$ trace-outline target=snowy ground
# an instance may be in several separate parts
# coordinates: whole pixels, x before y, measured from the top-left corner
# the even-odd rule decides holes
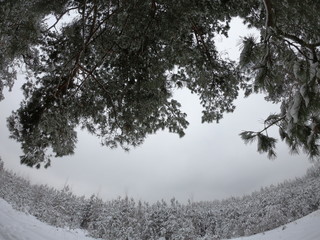
[[[58,228],[53,227],[41,222],[34,217],[21,212],[15,210],[6,202],[0,198],[0,240],[93,240],[93,238],[86,237],[84,232],[80,230],[70,230]]]
[[[86,237],[84,232],[80,230],[70,230],[52,227],[39,221],[34,217],[15,210],[6,202],[0,198],[0,240],[78,240],[93,240],[92,238]],[[303,218],[291,223],[263,234],[259,234],[249,237],[233,239],[234,240],[320,240],[320,210],[319,210]]]
[[[286,225],[264,233],[255,235],[249,237],[237,238],[232,240],[320,240],[320,210],[312,213],[305,217],[290,223]]]

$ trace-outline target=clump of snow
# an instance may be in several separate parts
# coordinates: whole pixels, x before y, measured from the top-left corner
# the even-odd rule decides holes
[[[86,237],[84,231],[80,230],[71,230],[50,226],[38,220],[33,216],[14,210],[7,202],[0,198],[0,240],[56,240],[60,239],[67,240],[93,240],[93,238]]]

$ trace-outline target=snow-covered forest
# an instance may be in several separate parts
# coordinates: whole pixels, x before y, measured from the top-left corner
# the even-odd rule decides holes
[[[40,220],[54,226],[72,228],[80,228],[88,231],[91,237],[107,239],[156,239],[163,238],[167,240],[180,239],[210,239],[231,238],[263,232],[277,227],[302,217],[318,209],[320,204],[320,165],[316,165],[309,170],[304,177],[282,183],[278,185],[265,188],[246,196],[229,198],[221,201],[199,202],[190,202],[184,205],[173,199],[169,202],[162,201],[152,204],[135,200],[128,197],[105,201],[94,195],[89,198],[74,195],[68,186],[61,190],[57,190],[45,185],[33,185],[27,180],[5,169],[1,161],[0,168],[0,197],[7,201],[16,209],[33,215]]]
[[[87,236],[87,231],[78,229],[56,228],[40,221],[33,216],[13,209],[11,205],[0,198],[0,239],[3,240],[27,240],[55,240],[59,239],[68,240],[95,240]],[[269,231],[246,237],[235,238],[232,240],[308,240],[316,240],[320,238],[320,231],[319,227],[320,223],[320,209],[304,217],[290,223]],[[165,240],[165,237],[161,237],[157,240]],[[207,239],[206,237],[201,239]]]

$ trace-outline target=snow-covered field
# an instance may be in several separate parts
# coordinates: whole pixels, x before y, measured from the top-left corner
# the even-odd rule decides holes
[[[34,217],[18,211],[14,210],[7,202],[0,198],[0,240],[93,240],[93,238],[86,237],[84,232],[80,230],[70,230],[53,227],[41,222]],[[319,210],[303,218],[286,225],[265,233],[243,238],[238,238],[233,240],[320,240],[320,210]]]

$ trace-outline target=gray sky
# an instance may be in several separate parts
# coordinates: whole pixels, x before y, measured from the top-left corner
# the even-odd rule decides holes
[[[163,199],[168,200],[173,197],[183,202],[192,199],[196,201],[205,200],[221,199],[227,197],[248,194],[265,186],[303,175],[307,168],[311,165],[305,155],[289,155],[286,145],[282,143],[277,144],[278,159],[271,161],[265,156],[257,153],[255,144],[245,145],[238,135],[243,130],[258,130],[263,127],[262,122],[270,113],[277,112],[278,107],[264,101],[263,96],[257,95],[244,99],[240,96],[236,102],[237,108],[234,113],[226,115],[219,124],[201,124],[201,109],[197,96],[183,91],[176,92],[176,98],[183,104],[183,110],[187,112],[190,125],[182,139],[175,135],[164,131],[148,137],[143,145],[126,153],[122,149],[112,150],[100,146],[99,139],[84,132],[78,132],[79,139],[75,155],[53,160],[51,168],[38,170],[19,165],[20,145],[8,138],[9,133],[6,127],[6,119],[11,111],[19,107],[19,83],[23,80],[21,75],[13,91],[5,95],[6,99],[0,103],[0,154],[7,168],[30,180],[34,183],[47,184],[61,189],[67,183],[76,194],[96,194],[105,199],[111,199],[121,196],[127,195],[134,198],[152,202]],[[233,59],[237,59],[239,55],[237,43],[240,36],[248,35],[248,30],[238,21],[233,21],[229,35],[229,39],[218,37],[217,41],[220,48]],[[278,135],[271,130],[270,134]]]

